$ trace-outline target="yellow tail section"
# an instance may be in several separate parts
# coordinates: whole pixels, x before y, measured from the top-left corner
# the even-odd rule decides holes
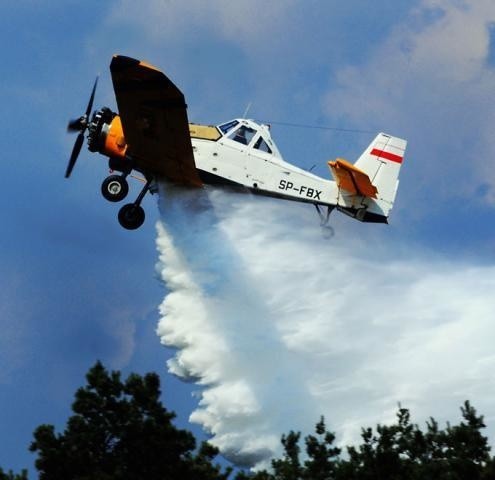
[[[345,160],[339,158],[334,161],[329,161],[328,164],[332,174],[339,188],[344,190],[353,195],[359,195],[372,198],[377,198],[377,188],[372,184],[368,175],[364,172]]]

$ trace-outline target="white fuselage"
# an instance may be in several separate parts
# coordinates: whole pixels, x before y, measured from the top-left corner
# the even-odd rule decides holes
[[[270,135],[269,128],[249,120],[240,119],[226,124],[225,128],[219,127],[222,137],[215,141],[198,138],[192,138],[192,143],[196,167],[212,179],[223,182],[241,185],[261,194],[282,197],[297,201],[315,203],[325,205],[337,205],[339,197],[339,191],[335,182],[321,178],[284,161]],[[243,128],[248,134],[248,138],[240,142],[238,133]]]

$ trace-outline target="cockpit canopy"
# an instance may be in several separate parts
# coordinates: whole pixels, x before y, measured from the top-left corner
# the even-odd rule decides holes
[[[222,133],[223,137],[258,151],[281,158],[281,156],[271,137],[268,125],[258,124],[251,120],[240,119],[236,119],[217,126]]]

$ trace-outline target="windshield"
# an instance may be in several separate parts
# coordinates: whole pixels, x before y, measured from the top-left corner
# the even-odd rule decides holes
[[[271,149],[263,138],[260,136],[258,140],[256,142],[254,146],[254,148],[266,153],[271,154],[272,154],[272,150]]]
[[[218,128],[221,130],[224,135],[233,128],[239,124],[240,123],[236,120],[235,120],[228,122],[219,126]]]
[[[237,142],[241,143],[248,146],[257,132],[253,129],[243,125],[229,135],[229,138]]]

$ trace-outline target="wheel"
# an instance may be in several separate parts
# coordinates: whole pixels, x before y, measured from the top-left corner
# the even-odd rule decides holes
[[[124,228],[129,230],[133,230],[138,228],[144,223],[145,217],[145,212],[141,206],[131,203],[123,206],[120,210],[118,214],[118,218],[120,225]]]
[[[128,184],[126,180],[123,176],[119,175],[110,175],[102,182],[101,191],[105,199],[111,202],[118,202],[122,200],[127,196],[129,189]]]

